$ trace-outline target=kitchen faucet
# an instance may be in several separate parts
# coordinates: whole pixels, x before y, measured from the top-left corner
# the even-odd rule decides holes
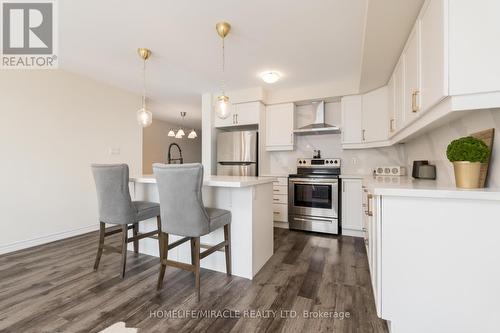
[[[168,164],[172,164],[172,161],[179,161],[179,164],[183,164],[182,150],[181,150],[180,146],[176,143],[172,143],[169,145],[168,152]],[[171,156],[171,150],[173,146],[177,147],[177,148],[179,152],[179,157],[174,159]]]

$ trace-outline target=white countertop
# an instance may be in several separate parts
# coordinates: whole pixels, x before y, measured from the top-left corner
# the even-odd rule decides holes
[[[484,200],[496,200],[500,201],[500,189],[498,188],[459,189],[448,184],[442,184],[434,180],[424,180],[414,179],[409,176],[398,177],[382,176],[344,175],[340,178],[363,179],[363,184],[373,195],[398,196],[436,198]]]
[[[205,176],[203,185],[211,187],[233,187],[235,188],[248,187],[262,184],[271,183],[276,180],[275,178],[266,176],[266,177],[239,176],[238,176]],[[138,176],[130,177],[130,182],[141,183],[145,183],[156,184],[156,180],[154,175],[142,175]]]

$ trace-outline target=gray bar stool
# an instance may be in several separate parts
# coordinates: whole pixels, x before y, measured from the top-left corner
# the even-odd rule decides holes
[[[161,264],[157,287],[159,291],[162,287],[165,270],[167,265],[190,271],[195,273],[196,298],[200,301],[200,260],[220,249],[225,248],[226,273],[231,276],[230,232],[231,212],[221,209],[204,207],[202,199],[203,169],[201,164],[195,163],[193,164],[173,165],[153,164],[153,169],[156,179],[159,193],[161,216],[160,248]],[[175,261],[168,260],[168,251],[189,240],[191,241],[191,265]],[[222,227],[224,228],[224,241],[200,253],[200,237]],[[185,237],[168,245],[168,240],[169,234]]]
[[[94,272],[98,269],[101,256],[104,248],[116,252],[120,252],[117,249],[103,245],[105,237],[122,232],[122,240],[121,251],[122,256],[121,269],[121,277],[124,278],[125,274],[127,251],[127,244],[133,242],[134,248],[134,252],[138,253],[139,240],[148,237],[152,237],[160,234],[161,228],[160,207],[158,203],[143,201],[132,201],[130,196],[128,184],[129,182],[129,169],[127,164],[92,164],[91,167],[94,178],[97,191],[100,225],[99,245],[94,266]],[[138,231],[138,222],[157,217],[157,230],[141,234]],[[121,226],[117,228],[110,228],[106,231],[106,223]],[[128,229],[133,229],[133,237],[128,238]]]

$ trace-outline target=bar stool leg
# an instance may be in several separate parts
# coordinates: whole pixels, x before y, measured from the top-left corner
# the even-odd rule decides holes
[[[194,261],[195,269],[195,282],[196,294],[197,302],[201,301],[200,300],[200,237],[196,237],[191,239],[194,240]]]
[[[157,286],[157,290],[161,290],[161,289],[163,282],[168,256],[168,234],[161,232],[159,236],[160,244],[160,262],[161,264],[160,269]]]
[[[225,226],[224,224],[224,240],[228,243],[225,247],[225,251],[226,271],[227,275],[232,275],[231,256],[231,237],[230,224],[226,224]]]
[[[125,276],[126,260],[127,256],[127,252],[128,228],[127,224],[123,224],[125,225],[122,225],[122,251],[121,249],[122,255],[121,270],[121,274],[122,280]]]
[[[100,229],[99,240],[98,249],[95,261],[94,267],[94,271],[97,271],[100,261],[100,259],[102,255],[104,242],[105,234],[105,223],[101,222],[100,223]]]
[[[138,254],[139,252],[139,240],[136,239],[133,241],[134,253]],[[138,223],[134,223],[136,224],[133,224],[133,237],[137,237],[138,235]]]

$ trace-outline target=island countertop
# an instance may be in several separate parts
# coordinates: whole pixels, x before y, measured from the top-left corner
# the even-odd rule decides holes
[[[274,177],[265,177],[243,176],[221,176],[212,175],[208,176],[205,176],[203,185],[210,187],[233,187],[235,188],[248,187],[262,184],[271,183],[276,180]],[[136,183],[146,183],[155,184],[156,182],[154,175],[150,174],[148,175],[142,175],[130,177],[130,181]]]

